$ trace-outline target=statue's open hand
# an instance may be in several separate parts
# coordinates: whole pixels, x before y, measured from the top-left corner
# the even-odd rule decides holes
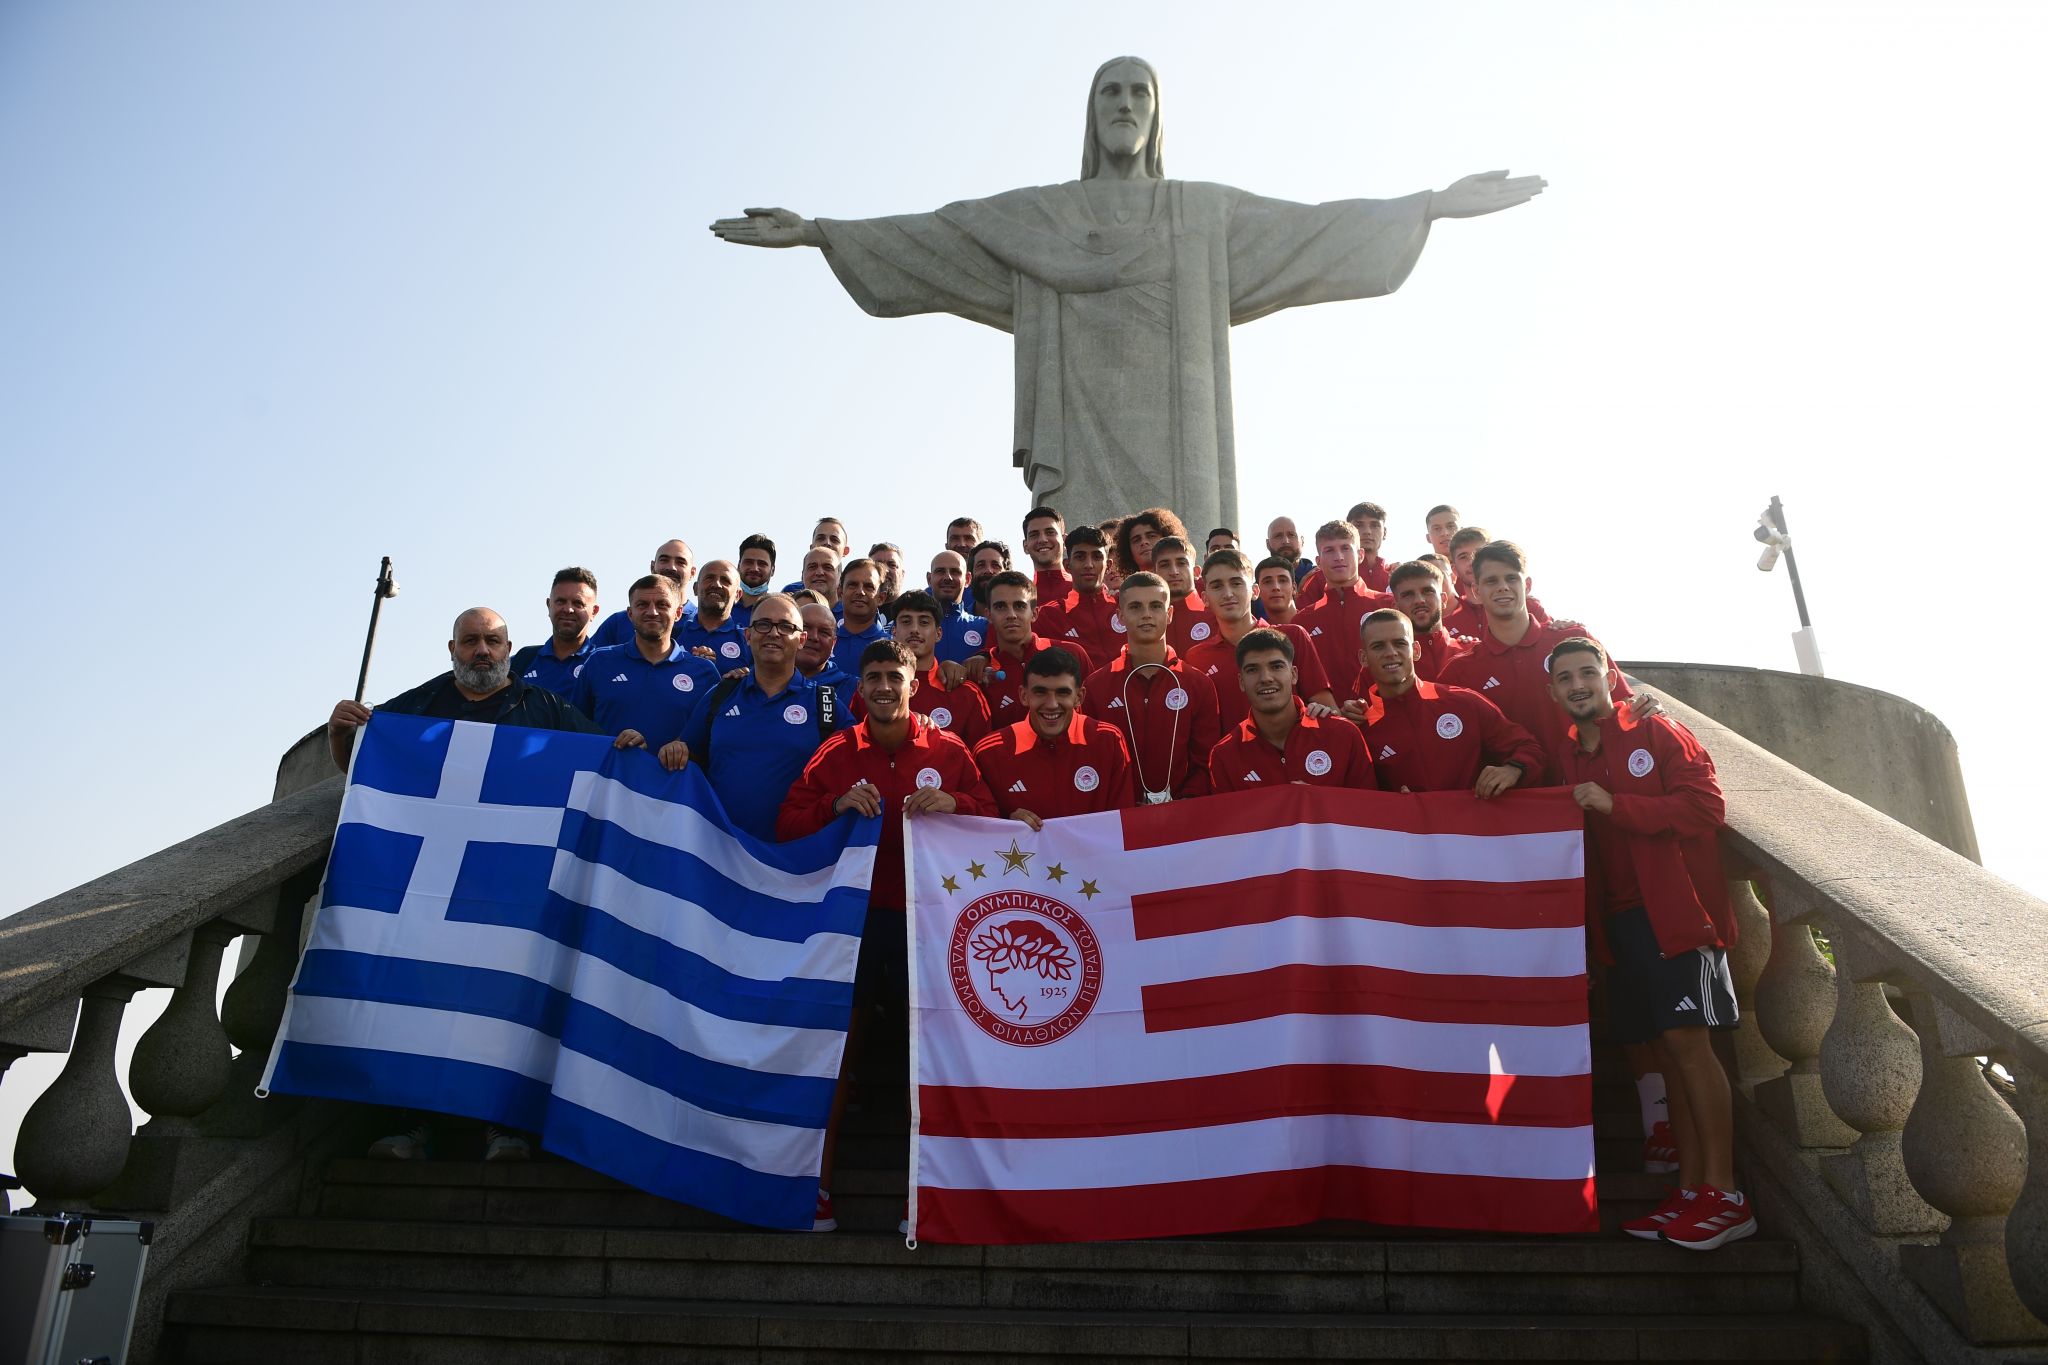
[[[721,240],[750,246],[780,248],[822,244],[814,224],[793,211],[780,208],[749,208],[744,210],[745,217],[718,219],[709,228]]]
[[[1548,184],[1539,176],[1510,177],[1505,169],[1465,176],[1431,197],[1430,218],[1468,218],[1496,212],[1519,205],[1541,193]]]

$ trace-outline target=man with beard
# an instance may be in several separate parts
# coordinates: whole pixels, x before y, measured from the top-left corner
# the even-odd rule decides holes
[[[1080,676],[1081,664],[1072,652],[1056,646],[1036,652],[1025,666],[1022,691],[1025,718],[995,730],[974,747],[974,758],[1001,813],[1039,831],[1045,819],[1125,808],[1133,804],[1127,747],[1118,728],[1088,717],[1080,709],[1085,699]]]
[[[889,639],[888,628],[879,617],[880,568],[870,559],[859,558],[848,562],[839,574],[839,592],[842,615],[833,654],[834,664],[850,673],[869,644]]]
[[[629,594],[629,610],[636,630],[633,643],[596,650],[577,681],[570,700],[595,721],[601,732],[617,735],[622,748],[641,742],[657,748],[680,735],[694,711],[721,678],[716,667],[671,639],[681,592],[666,576],[652,573],[635,582]]]
[[[985,614],[986,583],[996,574],[1012,568],[1010,549],[1004,542],[993,540],[983,540],[972,547],[966,556],[969,576],[969,589],[962,599],[969,611]]]
[[[524,647],[511,657],[511,674],[525,684],[546,689],[566,699],[577,674],[596,646],[591,638],[593,622],[599,610],[596,578],[588,569],[572,566],[556,572],[547,605],[552,631],[548,643]]]
[[[1188,667],[1208,679],[1217,698],[1220,730],[1225,734],[1247,717],[1247,702],[1237,680],[1236,646],[1241,639],[1259,625],[1251,613],[1252,588],[1248,580],[1250,560],[1236,548],[1211,552],[1204,565],[1204,594],[1217,630],[1213,635],[1190,649],[1185,656]],[[1299,677],[1297,692],[1308,700],[1310,712],[1320,717],[1335,710],[1337,704],[1318,654],[1306,632],[1296,624],[1272,625],[1293,642]],[[1264,574],[1284,579],[1289,593],[1294,585],[1284,558],[1275,556],[1260,566]]]
[[[1314,562],[1301,556],[1301,540],[1296,525],[1291,518],[1283,516],[1274,519],[1269,525],[1266,538],[1266,547],[1268,556],[1281,558],[1287,562],[1297,587],[1308,577],[1315,567]]]
[[[753,663],[751,673],[722,680],[692,716],[681,738],[662,747],[657,756],[672,771],[692,761],[699,763],[734,825],[762,840],[775,840],[777,817],[784,798],[826,736],[851,724],[850,698],[797,671],[798,641],[803,632],[799,605],[785,594],[772,594],[761,601],[748,628]]]
[[[753,609],[770,593],[777,555],[775,542],[764,534],[756,533],[744,538],[739,547],[737,565],[740,588],[731,608],[732,619],[743,631],[750,622]]]
[[[512,678],[510,637],[504,619],[491,608],[474,607],[457,617],[448,646],[452,670],[394,697],[378,708],[401,714],[595,734],[601,731],[581,711],[551,691]],[[333,707],[327,729],[330,753],[338,769],[348,769],[356,730],[370,719],[372,709],[352,700],[342,700]]]
[[[699,657],[710,660],[722,675],[747,666],[746,638],[741,625],[735,620],[732,605],[738,582],[735,567],[730,561],[714,560],[706,563],[698,573],[696,611],[676,625],[673,639]]]
[[[1140,572],[1126,577],[1118,592],[1119,614],[1126,627],[1126,646],[1119,656],[1089,675],[1082,687],[1082,705],[1087,716],[1114,726],[1127,742],[1132,800],[1138,804],[1153,804],[1208,794],[1207,757],[1220,737],[1216,691],[1210,682],[1168,644],[1175,612],[1167,583],[1157,574]],[[1155,548],[1155,565],[1165,560],[1167,540]]]
[[[1105,588],[1104,576],[1108,566],[1107,538],[1098,526],[1078,526],[1066,536],[1066,565],[1073,587],[1061,598],[1040,602],[1035,629],[1050,640],[1063,645],[1077,645],[1089,659],[1110,659],[1122,650],[1122,638],[1114,599]]]
[[[876,564],[881,576],[879,602],[885,613],[901,592],[904,579],[905,559],[900,547],[890,542],[878,542],[871,547],[867,557]]]
[[[987,619],[966,609],[962,600],[966,587],[967,560],[963,553],[949,549],[937,553],[931,561],[927,575],[927,588],[942,610],[942,632],[936,655],[943,662],[962,663],[985,647],[989,626]]]
[[[1482,696],[1462,688],[1434,683],[1420,677],[1413,627],[1407,614],[1394,608],[1372,612],[1361,622],[1361,697],[1345,704],[1344,713],[1362,727],[1382,790],[1415,792],[1469,790],[1482,800],[1495,797],[1544,772],[1544,756],[1534,737]]]
[[[686,542],[679,538],[667,541],[657,548],[649,564],[649,573],[668,577],[686,595],[688,585],[694,581],[695,570],[693,553]],[[629,609],[622,609],[607,617],[592,637],[593,646],[600,648],[627,644],[635,638],[636,631]]]
[[[1066,530],[1062,516],[1050,506],[1038,506],[1027,512],[1022,525],[1024,551],[1032,561],[1037,599],[1042,602],[1059,602],[1072,587],[1072,580],[1063,565]]]
[[[801,612],[802,634],[797,653],[797,668],[804,676],[816,682],[834,687],[841,696],[851,697],[857,688],[857,679],[833,662],[833,651],[838,639],[838,621],[829,604],[821,594],[806,589],[791,595]]]
[[[1259,790],[1286,782],[1364,790],[1377,790],[1371,762],[1358,726],[1341,716],[1318,718],[1296,696],[1298,678],[1293,639],[1263,627],[1245,634],[1236,647],[1240,687],[1247,699],[1249,716],[1223,737],[1210,756],[1211,785],[1216,792]]]
[[[1395,567],[1389,578],[1396,609],[1409,616],[1414,636],[1414,668],[1417,676],[1426,681],[1437,681],[1451,660],[1468,651],[1477,641],[1455,634],[1444,623],[1442,591],[1444,583],[1432,562],[1417,559]],[[1362,697],[1370,680],[1362,676],[1351,692],[1353,697]],[[1372,668],[1367,660],[1366,673]]]

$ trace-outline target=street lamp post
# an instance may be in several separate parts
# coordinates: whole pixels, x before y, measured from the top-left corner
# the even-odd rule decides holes
[[[1774,495],[1768,507],[1759,516],[1754,538],[1766,546],[1757,564],[1759,571],[1770,572],[1781,555],[1786,563],[1801,628],[1792,636],[1800,672],[1812,676],[1824,676],[1817,639],[1807,607],[1781,499]]]
[[[386,556],[381,559],[380,573],[374,587],[373,604],[354,697],[354,701],[361,702],[366,689],[367,677],[375,642],[382,602],[397,595],[399,589],[393,574],[391,557]]]

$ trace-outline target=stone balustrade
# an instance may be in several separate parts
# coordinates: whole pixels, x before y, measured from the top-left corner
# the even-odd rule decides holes
[[[1734,1050],[1749,1176],[1763,1168],[1773,1195],[1799,1203],[1796,1220],[1815,1229],[1861,1282],[1866,1301],[1829,1305],[1846,1314],[1887,1316],[1903,1349],[1929,1359],[1968,1358],[1973,1347],[2048,1342],[2048,988],[2048,905],[1887,816],[1844,796],[1696,711],[1670,706],[1715,756],[1728,803],[1727,854],[1744,941],[1730,963],[1747,1021]]]
[[[1809,1277],[1819,1305],[1870,1324],[1878,1357],[1991,1360],[1990,1345],[2048,1341],[2048,905],[1879,812],[1834,790],[1691,708],[1669,704],[1715,755],[1729,803],[1726,847],[1744,939],[1731,956],[1738,999],[1749,1022],[1734,1038],[1745,1178],[1772,1228],[1801,1238],[1805,1258],[1842,1273]],[[180,1184],[145,1170],[115,1073],[115,1040],[128,999],[145,986],[173,986],[172,1004],[136,1047],[129,1081],[137,1102],[166,1136],[249,1142],[276,1124],[281,1102],[253,1098],[295,966],[303,914],[318,881],[339,805],[340,780],[327,778],[165,851],[0,922],[0,1070],[27,1051],[69,1052],[62,1074],[26,1114],[17,1148],[18,1173],[44,1206],[172,1209]],[[224,946],[241,934],[261,935],[258,951],[213,1011]]]
[[[128,1170],[134,1141],[133,1115],[116,1077],[115,1043],[129,998],[146,987],[173,987],[170,1005],[134,1049],[129,1081],[137,1105],[178,1136],[248,1137],[262,1126],[252,1094],[279,1022],[296,959],[303,911],[318,882],[339,807],[341,782],[337,776],[0,921],[0,1084],[12,1062],[30,1051],[69,1052],[63,1071],[25,1113],[16,1145],[16,1173],[44,1208],[88,1208]],[[246,933],[262,936],[255,958],[231,985],[218,1018],[214,1006],[224,948]],[[127,1207],[156,1207],[130,1188],[120,1202]]]

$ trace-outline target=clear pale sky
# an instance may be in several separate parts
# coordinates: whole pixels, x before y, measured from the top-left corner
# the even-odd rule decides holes
[[[8,913],[260,804],[280,753],[352,689],[379,554],[394,555],[403,594],[387,607],[369,691],[380,700],[444,668],[449,619],[474,602],[501,608],[520,642],[541,638],[551,571],[588,564],[610,609],[661,539],[682,534],[704,559],[763,529],[781,542],[788,577],[818,513],[926,557],[961,512],[1014,536],[1028,499],[1010,464],[1010,339],[956,318],[868,319],[812,251],[746,251],[711,239],[708,221],[762,203],[842,218],[916,210],[1077,173],[1087,78],[1103,58],[1136,51],[1159,66],[1168,173],[1300,200],[1395,196],[1496,167],[1548,176],[1550,192],[1509,214],[1437,225],[1417,271],[1395,297],[1288,311],[1234,333],[1242,528],[1326,518],[1367,497],[1391,508],[1390,552],[1419,550],[1424,510],[1441,500],[1530,549],[1537,593],[1630,657],[1793,667],[1789,587],[1755,570],[1754,516],[1775,492],[1785,498],[1829,672],[1929,706],[1957,735],[1987,866],[2048,894],[2048,854],[2024,742],[2048,651],[2009,588],[2042,495],[2043,129],[2048,8],[2014,4],[1179,5],[1124,20],[1097,6],[352,4],[13,2],[0,14],[0,440],[17,632],[0,726],[0,913]],[[0,1091],[0,1169],[29,1072],[22,1063]]]

